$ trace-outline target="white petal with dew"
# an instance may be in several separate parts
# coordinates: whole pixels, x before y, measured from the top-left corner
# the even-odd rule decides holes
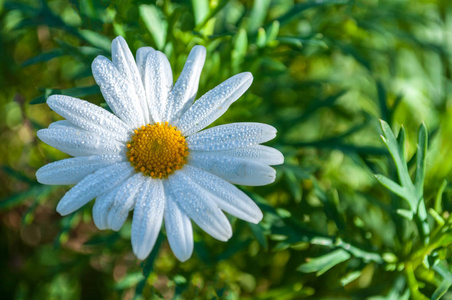
[[[142,80],[133,56],[126,42],[123,37],[119,36],[113,40],[111,48],[112,56],[112,61],[124,79],[129,81],[131,85],[130,89],[140,106],[141,107],[140,112],[143,116],[144,120],[146,124],[153,123],[150,117],[143,84]]]
[[[177,120],[185,113],[195,100],[198,89],[199,81],[206,56],[206,48],[200,45],[193,47],[187,59],[183,69],[169,96],[168,104],[165,111],[165,115],[163,117],[163,121],[167,121],[172,124],[176,124]]]
[[[48,129],[75,129],[79,130],[83,129],[67,120],[60,120],[54,122],[49,125]]]
[[[133,215],[131,240],[134,253],[138,258],[142,260],[146,258],[153,248],[161,228],[165,204],[165,195],[162,182],[161,180],[157,180],[149,179],[142,187],[135,206]]]
[[[182,262],[188,260],[191,256],[193,252],[194,241],[193,240],[193,232],[191,222],[189,218],[179,207],[177,203],[173,200],[171,196],[167,194],[167,199],[164,218],[165,220],[165,226],[169,244],[175,256]]]
[[[144,85],[144,70],[147,56],[149,52],[155,50],[151,47],[142,47],[138,49],[136,53],[136,61],[137,67],[141,77],[143,83]]]
[[[120,141],[127,141],[131,130],[131,128],[116,116],[102,108],[86,101],[71,97],[62,95],[52,95],[46,100],[50,108],[65,118],[73,124],[81,128],[94,133]]]
[[[133,128],[136,128],[146,123],[145,122],[140,102],[135,95],[135,88],[131,82],[125,78],[123,76],[112,62],[103,56],[97,56],[92,64],[92,70],[94,78],[100,88],[105,100],[114,113],[129,126]]]
[[[257,186],[266,185],[274,182],[276,175],[276,171],[272,168],[265,164],[246,159],[218,155],[207,152],[200,153],[198,152],[191,152],[189,158],[189,164],[193,166],[214,174],[232,183],[236,184],[252,186]]]
[[[119,189],[121,185],[120,184],[108,191],[97,197],[93,206],[93,220],[97,228],[103,230],[108,228],[107,218],[108,214],[112,207],[114,200]]]
[[[258,206],[247,195],[231,184],[220,178],[212,174],[188,165],[184,167],[185,173],[196,183],[203,188],[206,192],[211,194],[214,201],[221,209],[234,216],[252,223],[258,223],[262,218],[262,213]]]
[[[177,125],[184,135],[190,135],[208,126],[226,112],[230,105],[238,99],[250,86],[253,80],[252,74],[248,72],[235,75],[208,92],[195,102],[182,116]]]
[[[129,162],[121,162],[99,170],[92,174],[86,177],[66,193],[64,197],[60,201],[57,206],[57,211],[62,215],[66,215],[71,213],[78,209],[93,199],[118,185],[132,175],[135,171]]]
[[[122,226],[126,220],[129,212],[134,208],[140,190],[143,185],[148,180],[152,180],[148,177],[144,177],[142,173],[137,173],[122,183],[114,199],[114,203],[108,213],[107,223],[109,228],[113,230],[118,231]]]
[[[188,216],[200,227],[211,236],[222,241],[227,241],[232,235],[232,229],[228,220],[217,205],[210,199],[208,194],[202,192],[202,189],[187,176],[184,173],[184,169],[177,171],[165,181],[165,189],[170,193],[173,198]]]
[[[153,50],[148,51],[144,64],[143,75],[143,80],[150,112],[155,122],[162,122],[165,107],[168,105],[168,98],[173,82],[172,72],[170,64],[166,56],[161,52],[151,49]]]
[[[36,173],[37,181],[43,184],[58,185],[75,184],[82,180],[82,179],[100,169],[115,163],[120,162],[125,160],[125,157],[121,155],[96,155],[94,156],[88,156],[76,157],[65,159],[48,164],[40,168]]]
[[[186,138],[186,140],[190,150],[203,150],[212,151],[233,149],[246,147],[269,141],[276,136],[276,129],[270,125],[259,123],[250,123],[244,122],[242,123],[234,123],[213,127],[197,133]]]
[[[191,153],[208,154],[224,157],[224,156],[237,158],[250,160],[261,163],[269,165],[279,165],[284,163],[284,157],[281,152],[274,148],[262,145],[256,145],[247,147],[234,149],[230,150],[216,151],[206,151],[192,150]]]
[[[63,152],[73,156],[85,156],[111,154],[124,154],[125,146],[123,143],[103,137],[97,134],[80,129],[64,126],[59,126],[57,125],[52,128],[39,130],[37,134],[40,139],[47,144]]]

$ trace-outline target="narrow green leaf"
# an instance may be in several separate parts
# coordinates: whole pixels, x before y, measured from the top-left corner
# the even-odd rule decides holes
[[[344,286],[350,283],[360,277],[362,273],[361,271],[354,271],[349,273],[343,277],[342,277],[340,281],[342,286]]]
[[[384,120],[380,120],[381,129],[384,137],[383,140],[387,147],[393,159],[396,166],[399,178],[402,186],[408,190],[406,191],[407,195],[411,196],[412,189],[414,193],[414,187],[411,181],[406,164],[404,163],[402,158],[399,152],[399,144],[396,139],[391,129],[388,124]],[[418,199],[414,199],[411,197],[405,198],[410,204],[411,207],[414,211],[416,204],[417,206]]]
[[[412,220],[413,218],[413,211],[404,209],[397,209],[396,213],[403,217],[409,220]]]
[[[446,279],[445,278],[434,292],[431,298],[431,300],[436,300],[440,299],[447,293],[449,289],[452,285],[452,281]]]
[[[259,29],[263,24],[267,15],[269,6],[270,6],[271,0],[260,0],[258,1],[254,1],[253,3],[253,7],[252,7],[247,28],[249,33],[252,33]]]
[[[261,246],[266,250],[268,249],[268,242],[265,234],[263,229],[261,225],[257,224],[247,223],[250,228]]]
[[[400,186],[400,185],[383,175],[379,174],[375,175],[375,177],[381,184],[391,191],[397,195],[401,197],[405,197],[405,192],[404,188]]]
[[[430,208],[429,210],[429,214],[433,217],[438,224],[438,225],[443,226],[445,223],[445,221],[434,209]]]
[[[139,6],[139,10],[140,16],[146,27],[149,32],[153,38],[157,48],[162,51],[166,42],[168,25],[166,21],[163,16],[163,13],[154,5],[148,5],[144,4]]]
[[[42,95],[38,97],[31,100],[29,104],[41,104],[46,102],[47,98],[51,95],[58,94],[70,96],[79,98],[82,97],[90,95],[98,94],[100,93],[100,89],[98,85],[93,85],[91,86],[81,87],[77,87],[69,89],[64,90],[52,89],[45,89],[45,93]]]
[[[448,179],[444,179],[437,193],[435,200],[434,209],[437,213],[441,213],[442,211],[442,197],[443,193],[446,188],[448,183],[447,180]]]
[[[273,41],[274,41],[278,38],[279,30],[279,23],[278,21],[274,21],[268,29],[267,32],[267,45],[272,45]]]
[[[111,44],[111,40],[107,37],[103,35],[93,31],[84,29],[86,30],[79,30],[80,35],[89,43],[93,46],[108,52],[110,51]]]
[[[78,3],[80,3],[80,10],[81,14],[92,19],[96,19],[97,17],[96,11],[94,7],[93,2],[90,0],[82,0]]]
[[[424,123],[422,123],[419,129],[418,138],[416,158],[416,170],[415,183],[416,193],[419,199],[423,196],[423,189],[425,176],[426,158],[427,149],[428,143],[428,135],[426,127]]]
[[[197,25],[201,24],[208,15],[209,13],[209,1],[207,0],[191,0],[195,19],[195,24]]]
[[[452,285],[452,273],[447,269],[440,264],[436,264],[433,268],[437,273],[443,277],[443,281],[441,283],[435,291],[432,296],[431,299],[441,299],[444,294],[449,290]]]
[[[344,4],[348,3],[348,0],[332,0],[314,1],[310,0],[312,1],[307,1],[291,6],[291,9],[288,11],[283,15],[277,19],[281,24],[282,25],[283,25],[298,17],[301,13],[308,9],[320,6],[335,4]]]
[[[377,90],[378,100],[380,108],[381,118],[386,121],[388,121],[389,113],[387,105],[387,95],[386,90],[381,82],[377,80],[376,84],[377,86]]]
[[[61,49],[55,49],[48,52],[40,54],[29,59],[22,63],[22,67],[26,67],[32,65],[42,62],[46,62],[54,58],[59,57],[64,55],[64,51]]]
[[[246,31],[244,29],[240,29],[237,35],[234,43],[234,47],[232,51],[232,61],[233,69],[237,71],[238,71],[240,66],[244,60],[247,53],[248,45],[248,39]]]
[[[285,178],[289,188],[294,198],[297,203],[301,201],[302,197],[302,189],[301,191],[300,183],[295,174],[291,169],[286,168],[285,171]]]
[[[136,273],[132,273],[128,274],[122,279],[114,285],[114,288],[117,290],[121,290],[129,288],[134,286],[143,280],[143,276],[141,272],[134,272]]]
[[[258,48],[262,48],[265,47],[266,43],[266,34],[265,29],[261,28],[259,28],[257,37],[256,44]]]
[[[317,272],[317,276],[321,275],[336,265],[349,259],[351,255],[346,251],[342,249],[338,249],[334,251],[322,256],[316,258],[310,259],[307,263],[303,264],[297,268],[297,270],[306,273]]]
[[[406,161],[405,140],[406,142],[406,132],[403,126],[404,125],[402,125],[399,132],[397,137],[398,147],[398,151],[403,164],[406,165],[407,161]]]
[[[40,195],[47,195],[55,188],[51,186],[47,186],[39,184],[35,184],[28,189],[22,192],[20,192],[9,197],[4,199],[0,200],[0,211],[2,210],[9,209],[16,206],[20,205],[26,201],[28,199],[37,197]]]

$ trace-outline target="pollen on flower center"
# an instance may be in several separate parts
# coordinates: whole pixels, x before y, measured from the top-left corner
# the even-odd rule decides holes
[[[188,151],[188,147],[185,139],[181,132],[174,126],[168,124],[168,122],[162,123],[159,122],[152,125],[148,124],[139,128],[134,130],[134,134],[127,145],[128,149],[127,156],[130,162],[137,171],[141,172],[145,175],[155,178],[165,178],[176,170],[181,169],[183,165],[187,162]]]

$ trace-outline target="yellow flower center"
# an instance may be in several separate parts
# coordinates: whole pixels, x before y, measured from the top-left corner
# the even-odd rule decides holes
[[[176,170],[181,169],[183,165],[187,162],[188,151],[188,147],[185,139],[181,132],[174,126],[168,125],[168,122],[162,123],[158,123],[151,125],[142,126],[134,131],[134,134],[127,145],[128,149],[127,156],[129,160],[136,170],[154,178],[165,178]]]

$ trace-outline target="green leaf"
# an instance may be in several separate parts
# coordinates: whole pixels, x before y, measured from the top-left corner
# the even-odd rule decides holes
[[[437,213],[441,213],[442,211],[442,196],[448,184],[447,179],[444,179],[436,195],[435,200],[434,209]]]
[[[266,250],[268,249],[268,243],[264,230],[261,225],[257,224],[247,223],[256,238],[261,246]]]
[[[98,85],[91,85],[93,86],[82,87],[78,87],[64,90],[52,89],[45,89],[45,93],[42,95],[38,97],[31,100],[29,104],[40,104],[45,103],[48,97],[55,94],[58,94],[70,96],[78,98],[90,95],[99,94],[100,94],[100,89]]]
[[[256,44],[258,48],[262,48],[265,47],[266,43],[266,34],[265,29],[261,28],[259,28],[257,37]]]
[[[63,50],[61,49],[54,49],[50,51],[45,53],[42,53],[29,59],[22,63],[22,67],[26,67],[32,65],[42,62],[46,62],[54,58],[59,57],[65,54]]]
[[[284,171],[286,181],[291,192],[294,198],[297,203],[301,201],[302,197],[302,191],[300,185],[300,183],[295,174],[291,169],[287,168],[285,168],[285,173]]]
[[[275,40],[277,39],[279,32],[280,27],[280,23],[278,21],[274,21],[268,29],[267,32],[267,37],[266,41],[267,45],[271,43]]]
[[[360,277],[362,273],[361,271],[354,271],[349,273],[343,277],[342,277],[340,281],[342,286],[344,286],[350,283]]]
[[[425,176],[426,158],[427,148],[428,142],[427,131],[426,127],[424,123],[422,123],[419,129],[417,148],[416,159],[416,172],[415,183],[416,193],[419,198],[423,197],[423,189]]]
[[[399,144],[394,135],[391,129],[388,124],[384,120],[380,120],[381,129],[383,133],[382,137],[383,141],[386,145],[393,159],[396,166],[401,184],[404,187],[410,186],[414,188],[412,185],[411,180],[408,174],[408,170],[406,164],[403,163],[403,159],[399,152]],[[409,200],[412,201],[412,199]]]
[[[154,5],[148,5],[144,4],[139,6],[139,10],[140,16],[146,27],[148,31],[151,35],[156,45],[157,49],[161,50],[165,47],[167,35],[167,31],[168,25],[166,21],[163,16],[163,13]]]
[[[247,53],[248,45],[248,39],[246,31],[244,29],[240,29],[237,35],[234,43],[234,47],[232,51],[232,65],[234,70],[238,71],[240,68],[240,66],[243,62]]]
[[[429,210],[429,214],[433,217],[438,224],[438,225],[443,226],[445,223],[445,221],[434,209],[430,208]]]
[[[280,17],[277,20],[283,25],[298,17],[301,13],[308,9],[320,6],[335,4],[345,4],[349,2],[350,1],[344,0],[326,0],[320,1],[310,0],[312,1],[308,1],[301,3],[296,4],[292,6],[290,10]]]
[[[397,195],[401,197],[403,197],[405,196],[405,192],[404,188],[399,185],[395,182],[383,175],[379,174],[378,173],[375,177],[381,184],[391,191]]]
[[[121,290],[129,288],[134,286],[143,280],[143,276],[141,272],[134,272],[136,273],[132,273],[128,274],[122,279],[114,285],[114,288],[117,290]]]
[[[447,293],[449,289],[452,285],[452,281],[450,280],[444,279],[438,287],[434,292],[431,298],[431,300],[436,300],[440,299]]]
[[[409,220],[412,220],[413,219],[413,215],[414,215],[413,211],[404,209],[398,209],[396,210],[397,214],[398,214],[403,217]]]
[[[36,198],[40,196],[44,196],[50,194],[55,188],[51,186],[47,186],[39,184],[35,184],[24,191],[13,195],[0,201],[0,211],[3,210],[9,209],[16,206],[20,205],[30,198]]]
[[[108,52],[110,52],[111,43],[112,41],[107,37],[103,35],[93,31],[84,29],[85,30],[79,30],[80,35],[89,43],[93,46]]]
[[[383,85],[380,81],[377,80],[376,84],[377,86],[378,102],[379,102],[381,117],[383,120],[388,121],[389,116],[389,113],[387,103],[387,94],[385,89]]]
[[[378,175],[382,184],[397,195],[406,200],[410,207],[412,213],[406,214],[402,209],[397,212],[403,216],[411,218],[412,214],[415,221],[424,244],[428,244],[430,230],[427,217],[428,217],[423,196],[423,183],[425,175],[425,157],[427,141],[427,131],[424,124],[420,127],[418,145],[416,179],[416,187],[413,183],[411,179],[405,157],[405,148],[404,144],[405,138],[405,132],[402,126],[401,130],[397,141],[388,124],[384,121],[380,120],[382,130],[383,134],[382,138],[390,153],[396,166],[400,182],[403,189],[401,190],[395,183],[384,177]]]
[[[398,151],[403,164],[405,165],[407,164],[406,157],[405,145],[406,137],[406,132],[403,126],[404,125],[402,125],[399,132],[397,137],[398,147]]]
[[[248,26],[247,27],[247,31],[250,33],[254,32],[260,28],[265,20],[271,1],[272,0],[260,0],[258,1],[254,1],[253,4],[249,18]]]
[[[201,24],[208,15],[209,13],[209,1],[207,0],[191,0],[195,19],[195,25],[197,25]]]
[[[322,256],[316,258],[310,259],[307,263],[303,264],[297,268],[297,270],[306,273],[316,272],[317,276],[319,276],[338,264],[347,260],[351,257],[350,253],[342,249],[338,249],[334,251]]]

